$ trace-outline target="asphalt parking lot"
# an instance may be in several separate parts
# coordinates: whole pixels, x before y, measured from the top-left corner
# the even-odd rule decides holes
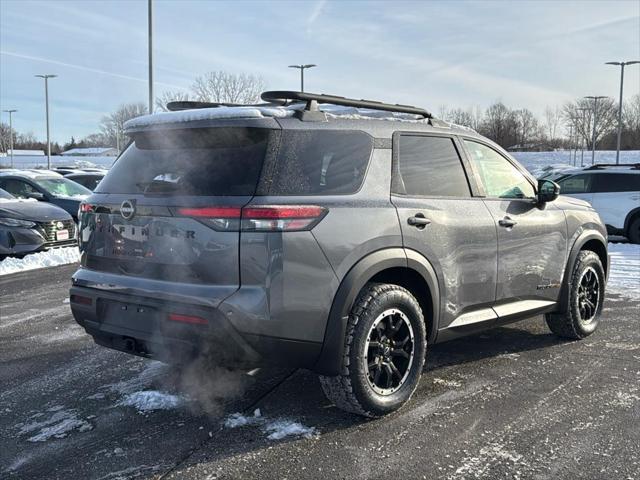
[[[81,479],[356,478],[501,478],[544,479],[549,478],[640,479],[640,303],[614,294],[607,298],[599,331],[582,342],[564,342],[551,335],[540,317],[507,327],[430,348],[425,374],[414,397],[404,409],[381,420],[365,420],[341,412],[326,401],[315,376],[305,371],[261,370],[251,375],[218,370],[187,383],[167,366],[95,346],[73,320],[65,299],[74,265],[0,276],[0,477],[28,479]],[[291,426],[306,435],[273,438]]]

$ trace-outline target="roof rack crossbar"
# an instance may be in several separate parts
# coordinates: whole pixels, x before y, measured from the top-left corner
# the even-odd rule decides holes
[[[389,104],[377,101],[359,99],[353,99],[340,96],[294,91],[268,91],[262,93],[261,97],[264,101],[269,102],[284,104],[291,102],[302,102],[306,103],[305,109],[309,111],[317,110],[317,104],[330,104],[343,106],[347,106],[400,113],[405,113],[417,115],[429,119],[434,118],[432,114],[426,110],[418,107],[406,105],[394,104]]]
[[[601,168],[616,167],[622,167],[634,169],[640,169],[640,163],[626,163],[617,164],[605,163],[602,163],[598,164],[594,164],[585,168],[584,170],[596,170]]]

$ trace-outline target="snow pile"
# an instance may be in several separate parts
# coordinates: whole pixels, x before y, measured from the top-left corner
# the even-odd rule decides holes
[[[255,409],[253,417],[247,417],[239,413],[234,413],[230,415],[225,419],[224,426],[227,428],[235,428],[260,423],[263,421],[260,409]]]
[[[21,259],[9,257],[0,262],[0,275],[5,275],[30,270],[48,267],[79,262],[80,258],[78,247],[65,247],[67,248],[54,249],[28,255]]]
[[[65,438],[71,431],[76,430],[80,432],[88,431],[93,429],[92,425],[86,421],[79,418],[74,410],[65,410],[61,405],[48,410],[53,413],[48,419],[41,421],[34,421],[28,424],[20,424],[16,426],[20,428],[19,435],[24,435],[39,430],[36,434],[26,439],[31,442],[42,442],[54,438]],[[41,414],[35,414],[32,419],[43,415]]]
[[[305,438],[312,438],[317,435],[316,429],[313,427],[308,427],[296,422],[289,420],[276,420],[265,425],[265,431],[270,434],[266,437],[271,440],[279,440],[289,436],[301,436]]]
[[[121,406],[131,406],[136,408],[139,414],[157,410],[167,410],[175,408],[183,403],[183,399],[179,396],[163,392],[151,390],[153,391],[141,391],[132,393],[125,396],[118,404]]]
[[[283,419],[269,420],[262,416],[260,409],[255,409],[253,416],[246,416],[240,413],[234,413],[230,415],[224,420],[224,428],[236,428],[246,426],[261,425],[264,432],[269,440],[280,440],[289,436],[296,436],[306,438],[312,438],[318,435],[317,430],[313,427],[308,427],[298,422],[287,419]]]
[[[640,245],[624,243],[609,243],[608,249],[611,260],[610,274],[607,286],[608,290],[621,295],[635,299],[640,299]]]

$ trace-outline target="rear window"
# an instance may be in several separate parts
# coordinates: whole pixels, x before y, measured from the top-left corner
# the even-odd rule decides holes
[[[133,142],[117,161],[96,189],[96,193],[114,193],[164,195],[223,196],[247,196],[255,193],[271,131],[267,129],[234,127],[230,128],[186,129],[137,134]]]
[[[334,195],[351,194],[357,192],[362,184],[373,146],[372,138],[366,133],[358,131],[302,130],[283,130],[277,160],[265,170],[260,193],[266,195]]]

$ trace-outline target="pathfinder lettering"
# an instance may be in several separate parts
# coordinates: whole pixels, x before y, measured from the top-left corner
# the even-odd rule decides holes
[[[98,233],[117,234],[121,235],[126,234],[133,235],[137,234],[142,237],[149,237],[151,233],[155,237],[169,236],[175,238],[195,239],[195,231],[189,230],[167,229],[160,227],[151,228],[147,227],[140,227],[119,225],[109,226],[105,227],[101,225],[90,225],[89,228],[92,231],[97,231]]]

